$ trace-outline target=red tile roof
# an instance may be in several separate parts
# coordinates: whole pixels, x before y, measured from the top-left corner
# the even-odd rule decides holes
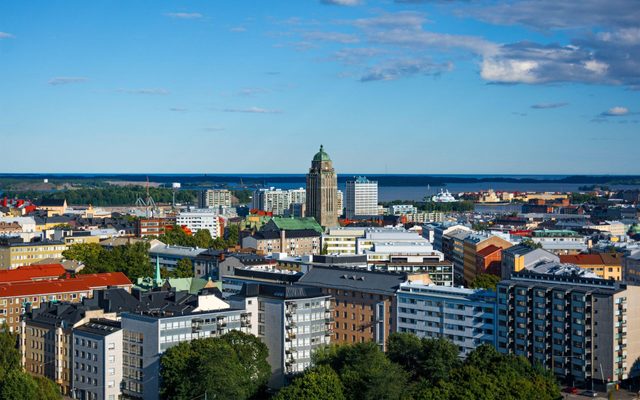
[[[44,264],[40,265],[22,266],[12,270],[0,270],[0,283],[4,283],[26,281],[49,279],[56,279],[65,273],[64,267],[60,264]]]
[[[85,291],[103,288],[110,286],[128,286],[132,285],[131,281],[121,272],[114,272],[112,273],[107,273],[80,275],[74,278],[44,281],[5,283],[0,283],[0,298],[5,297],[27,296]]]
[[[579,265],[601,265],[605,264],[600,254],[578,254],[576,255],[560,255],[559,257],[561,263],[567,263]]]
[[[479,256],[485,257],[494,253],[502,250],[502,248],[494,245],[490,245],[475,253]]]

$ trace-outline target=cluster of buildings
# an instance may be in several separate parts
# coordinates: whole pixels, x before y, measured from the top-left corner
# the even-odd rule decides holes
[[[234,329],[257,336],[268,346],[272,375],[269,384],[276,389],[310,366],[314,350],[326,344],[374,341],[384,351],[390,334],[405,331],[422,337],[450,339],[464,358],[481,344],[491,344],[502,353],[520,355],[549,369],[561,379],[577,384],[623,382],[640,376],[640,316],[634,311],[640,303],[640,232],[637,207],[640,198],[625,194],[592,204],[574,204],[564,194],[533,194],[481,193],[476,200],[481,204],[474,212],[422,213],[412,204],[378,205],[378,184],[360,176],[346,182],[344,205],[331,159],[322,146],[311,162],[305,190],[260,189],[253,193],[251,211],[240,223],[228,189],[213,189],[200,192],[197,208],[182,208],[167,216],[146,216],[133,222],[127,216],[92,209],[74,210],[62,202],[40,205],[4,201],[0,221],[0,319],[19,335],[23,366],[29,373],[53,379],[69,396],[82,399],[158,399],[160,355],[180,342],[222,335]],[[76,275],[81,266],[61,260],[63,251],[74,243],[98,243],[108,249],[138,241],[149,242],[149,257],[156,270],[155,277],[139,277],[135,283],[120,273]],[[241,228],[238,246],[223,250],[168,245],[152,238],[177,225],[189,235],[207,229],[213,238],[225,236],[225,227],[236,222]],[[191,260],[194,278],[160,279],[160,269],[173,270],[181,259]],[[493,275],[498,283],[496,289],[474,288],[478,276]],[[448,192],[440,196],[449,202]]]

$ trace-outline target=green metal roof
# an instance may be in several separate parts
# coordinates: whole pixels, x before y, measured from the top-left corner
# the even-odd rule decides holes
[[[307,229],[314,230],[320,233],[324,233],[322,227],[316,222],[315,218],[311,217],[298,218],[278,217],[273,217],[272,220],[275,225],[281,230],[300,230]]]
[[[319,152],[314,155],[313,161],[331,161],[330,157],[329,156],[324,150],[323,145],[321,145],[320,148]]]

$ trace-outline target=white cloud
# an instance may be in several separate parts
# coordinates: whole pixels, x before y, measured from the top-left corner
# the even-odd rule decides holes
[[[84,77],[54,77],[47,82],[49,83],[47,84],[56,86],[59,85],[63,85],[76,83],[80,83],[88,81],[88,78]]]
[[[337,32],[328,32],[316,31],[314,32],[307,32],[303,35],[306,40],[316,41],[324,41],[340,43],[346,44],[359,43],[359,38],[355,35]]]
[[[608,28],[637,27],[640,16],[640,9],[636,0],[582,0],[578,2],[571,0],[525,0],[515,1],[499,0],[489,6],[478,3],[471,7],[460,8],[457,13],[461,15],[473,17],[489,23],[505,25],[522,25],[536,29],[569,29],[601,27]]]
[[[321,0],[321,3],[330,5],[351,6],[356,6],[361,4],[364,2],[361,0]]]
[[[189,111],[185,108],[179,107],[173,107],[169,109],[170,111],[175,112],[184,112]]]
[[[403,28],[420,29],[428,20],[424,13],[412,11],[400,11],[402,12],[384,13],[373,17],[356,19],[347,23],[363,29],[369,29],[373,28],[377,29],[384,28]]]
[[[282,113],[282,111],[280,110],[272,109],[268,109],[257,107],[251,107],[247,108],[228,108],[223,110],[224,112],[239,113],[246,113],[267,114],[275,114]]]
[[[179,19],[187,19],[185,20],[194,19],[199,19],[203,18],[203,14],[194,12],[189,13],[185,12],[175,12],[173,13],[165,13],[165,16],[172,18]]]
[[[159,88],[144,88],[140,89],[118,89],[117,91],[121,93],[131,94],[150,95],[169,95],[170,93],[167,89]]]
[[[570,103],[564,102],[558,102],[556,103],[541,103],[535,104],[530,106],[530,108],[535,109],[552,109],[564,107],[568,105]]]
[[[618,106],[614,107],[613,107],[606,111],[600,114],[603,116],[614,116],[612,117],[623,116],[629,114],[629,109],[625,107]]]
[[[429,60],[411,59],[406,59],[402,60],[395,60],[383,63],[370,68],[365,73],[359,80],[363,82],[384,80],[387,81],[417,75],[426,75],[435,76],[453,69],[453,64],[449,63],[441,64],[434,63]]]
[[[15,38],[15,36],[9,33],[4,32],[0,32],[0,40],[3,39],[10,39]]]
[[[230,28],[230,31],[233,32],[245,32],[248,30],[245,27],[241,26],[236,26],[238,27],[234,27]]]

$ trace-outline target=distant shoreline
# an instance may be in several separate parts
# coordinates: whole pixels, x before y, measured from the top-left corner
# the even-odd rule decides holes
[[[103,182],[112,181],[138,182],[144,185],[147,180],[159,184],[170,184],[174,182],[180,182],[184,188],[212,185],[222,185],[237,186],[241,185],[258,186],[266,186],[276,184],[290,184],[305,183],[305,174],[77,174],[73,173],[63,174],[0,174],[0,186],[6,180],[22,180],[27,181],[48,179],[52,181],[99,181]],[[383,174],[362,174],[371,180],[378,182],[379,186],[385,187],[404,186],[446,186],[452,184],[502,182],[507,183],[544,183],[567,184],[604,185],[640,185],[640,175],[513,175],[468,175],[464,174],[456,175]],[[343,183],[359,174],[338,174],[338,183]]]

